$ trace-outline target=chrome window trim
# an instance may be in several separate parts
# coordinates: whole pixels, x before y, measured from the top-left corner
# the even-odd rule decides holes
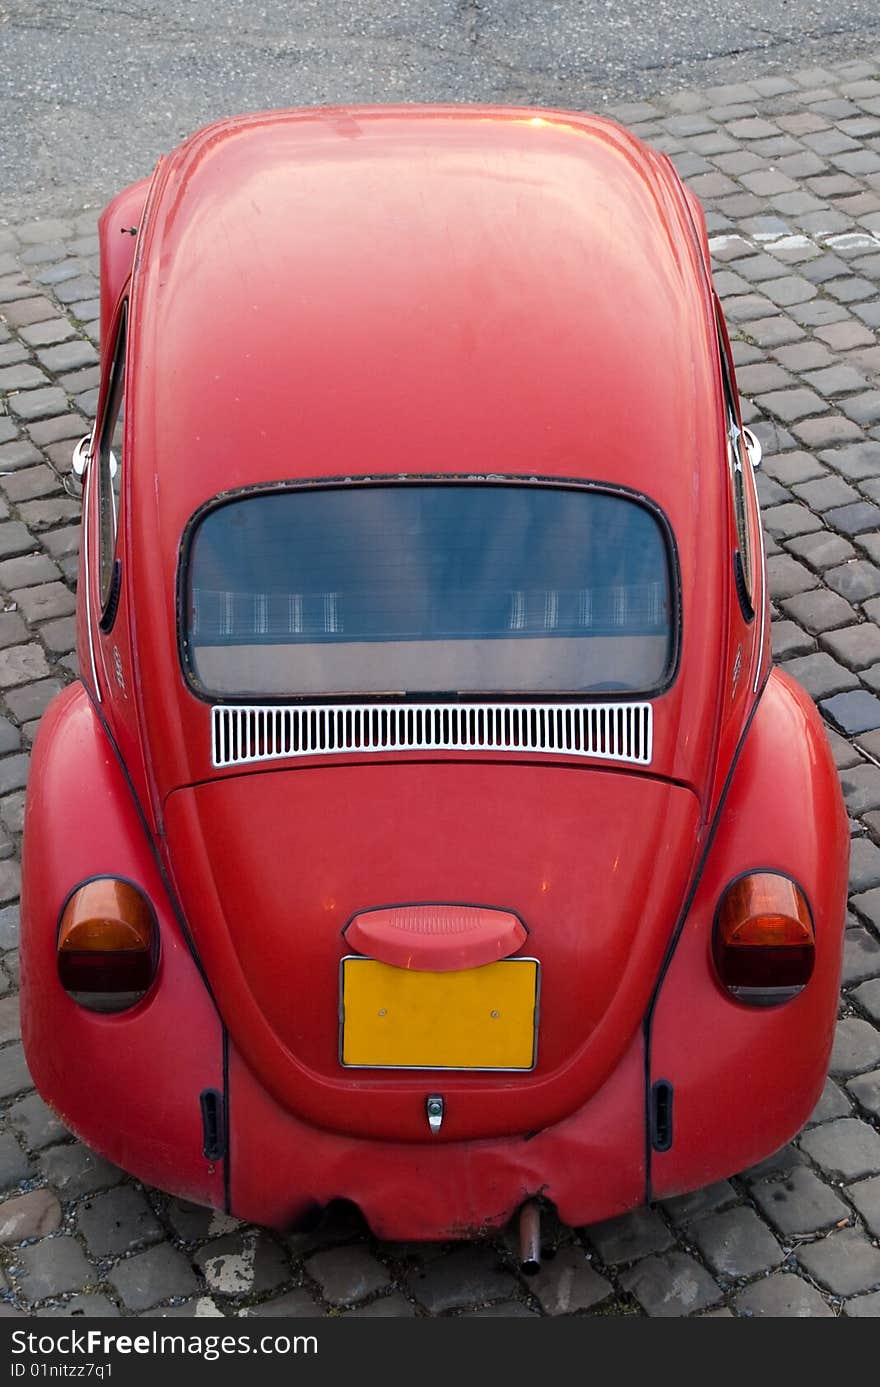
[[[760,571],[761,577],[759,642],[758,642],[754,681],[752,693],[756,693],[760,682],[764,660],[764,647],[766,627],[767,594],[766,585],[766,559],[763,528],[760,506],[755,488],[754,495],[755,511],[757,518],[757,541],[760,553]]]
[[[91,582],[91,572],[89,558],[89,513],[90,505],[89,484],[95,470],[90,464],[93,460],[92,446],[93,436],[89,444],[89,452],[85,457],[82,518],[83,575],[85,590],[85,609],[90,661],[95,695],[98,704],[102,702],[102,693],[98,677],[95,653],[90,590]]]
[[[588,479],[535,474],[471,472],[434,474],[414,473],[324,476],[289,479],[243,486],[215,495],[197,508],[185,525],[179,548],[176,581],[177,641],[180,665],[190,693],[209,706],[225,699],[243,701],[249,694],[243,691],[207,689],[194,673],[192,640],[187,618],[189,570],[194,540],[203,521],[220,508],[248,497],[320,490],[432,485],[480,485],[548,488],[589,492],[627,499],[648,511],[659,525],[664,541],[669,571],[671,646],[662,681],[654,687],[632,690],[632,698],[655,699],[672,688],[678,678],[683,646],[682,581],[678,547],[669,519],[658,503],[645,493],[619,482],[611,483]],[[356,689],[349,696],[353,698],[378,697]],[[271,695],[250,692],[250,697],[268,702]],[[552,691],[559,699],[581,691]],[[524,699],[538,691],[516,691]]]

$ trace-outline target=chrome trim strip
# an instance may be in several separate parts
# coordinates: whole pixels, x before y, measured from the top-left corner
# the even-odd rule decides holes
[[[496,961],[510,963],[528,962],[536,964],[532,1062],[528,1067],[512,1068],[470,1066],[466,1067],[398,1065],[366,1065],[348,1064],[343,1060],[344,1022],[343,988],[344,964],[350,960],[364,960],[367,956],[355,954],[349,954],[340,959],[339,967],[338,1044],[338,1061],[341,1067],[359,1070],[369,1069],[400,1072],[501,1073],[511,1073],[522,1074],[534,1071],[537,1061],[542,971],[541,961],[534,956],[509,958]],[[371,959],[367,961],[381,961]]]
[[[90,481],[95,469],[87,465],[84,477],[82,521],[83,571],[85,594],[86,620],[90,660],[96,701],[100,704],[102,700],[102,694],[98,677],[95,654],[90,595],[91,577],[89,558],[89,528],[90,498],[89,493]]]
[[[767,596],[766,583],[766,560],[763,527],[759,504],[755,488],[755,504],[758,521],[758,541],[761,559],[761,611],[760,632],[756,666],[753,687],[753,693],[757,693],[764,661],[764,649],[766,622]]]
[[[653,748],[653,711],[650,702],[609,703],[423,703],[300,705],[215,705],[212,709],[212,763],[215,768],[316,756],[387,753],[397,751],[505,752],[555,754],[650,766]]]

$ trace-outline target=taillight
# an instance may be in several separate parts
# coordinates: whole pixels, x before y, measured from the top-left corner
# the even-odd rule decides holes
[[[757,1006],[772,1006],[788,1001],[802,990],[812,975],[815,958],[815,936],[809,907],[801,888],[787,877],[768,872],[744,875],[730,885],[722,898],[715,921],[713,948],[715,965],[721,983],[737,1000]]]
[[[132,1006],[144,996],[154,979],[158,958],[158,934],[152,909],[146,897],[133,884],[113,878],[98,878],[84,884],[71,895],[62,913],[57,942],[58,972],[62,987],[82,1006],[94,1011],[117,1012]]]

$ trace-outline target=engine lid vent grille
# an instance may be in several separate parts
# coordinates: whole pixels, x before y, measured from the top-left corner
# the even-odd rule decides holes
[[[450,751],[550,753],[646,765],[652,760],[652,705],[646,702],[577,704],[529,703],[280,705],[222,705],[212,709],[212,760],[215,767],[325,755],[383,753],[391,751]]]

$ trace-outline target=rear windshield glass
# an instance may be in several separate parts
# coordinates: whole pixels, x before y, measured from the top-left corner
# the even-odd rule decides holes
[[[659,523],[646,507],[621,495],[534,485],[445,483],[277,491],[228,502],[208,513],[195,530],[188,569],[184,640],[193,681],[203,692],[224,696],[290,697],[372,694],[650,692],[665,682],[672,654],[671,586],[667,548]]]

